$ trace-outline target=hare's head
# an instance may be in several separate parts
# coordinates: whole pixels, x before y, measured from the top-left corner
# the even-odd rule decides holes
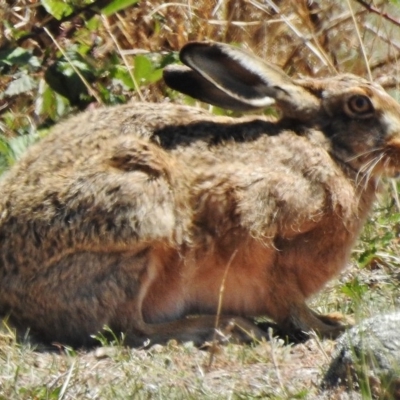
[[[164,79],[170,87],[198,99],[223,108],[241,111],[264,108],[273,104],[277,105],[282,114],[281,126],[291,126],[297,133],[306,135],[317,130],[323,134],[323,140],[329,143],[328,147],[332,156],[352,169],[372,176],[400,174],[400,105],[384,91],[383,87],[353,75],[344,75],[323,79],[291,79],[280,69],[241,49],[220,43],[194,42],[184,46],[180,53],[181,61],[188,66],[170,66],[164,70]]]

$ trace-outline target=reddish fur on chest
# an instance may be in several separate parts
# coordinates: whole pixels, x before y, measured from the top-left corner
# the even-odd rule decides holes
[[[144,319],[150,322],[158,322],[175,319],[190,314],[215,314],[221,301],[222,313],[230,315],[257,316],[266,315],[277,321],[287,314],[292,304],[302,302],[321,289],[327,282],[344,268],[361,223],[348,227],[344,226],[342,219],[333,215],[329,225],[319,225],[310,231],[294,237],[267,239],[263,241],[248,236],[234,241],[210,239],[207,247],[185,249],[180,255],[174,250],[157,250],[154,254],[155,275],[144,298],[143,309]],[[226,247],[220,247],[223,242]]]

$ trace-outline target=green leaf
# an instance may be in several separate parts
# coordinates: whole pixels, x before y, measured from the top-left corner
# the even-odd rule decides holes
[[[145,56],[140,55],[135,57],[135,65],[134,74],[136,81],[139,85],[143,84],[152,83],[158,81],[162,76],[162,68],[155,68],[154,63],[150,59]]]
[[[90,100],[90,98],[87,87],[75,70],[76,68],[87,81],[92,82],[95,78],[94,71],[91,67],[75,49],[73,49],[67,52],[69,59],[68,61],[62,57],[46,69],[45,74],[45,80],[52,89],[69,100],[70,104],[75,106],[84,107]]]
[[[139,0],[115,0],[101,10],[102,13],[107,16],[114,14],[123,9],[133,5],[139,2]]]
[[[41,137],[35,133],[36,134],[28,134],[11,138],[12,139],[7,138],[0,134],[0,173],[4,172],[8,168],[16,162],[27,149]]]
[[[352,299],[358,301],[356,300],[361,300],[364,294],[368,291],[368,287],[366,284],[362,283],[357,279],[359,278],[354,278],[353,280],[348,282],[342,286],[341,291],[343,293]]]
[[[135,57],[135,64],[134,75],[136,80],[138,84],[144,83],[147,79],[147,78],[151,73],[153,68],[151,62],[147,57],[139,55]]]
[[[29,60],[31,56],[31,55],[28,51],[20,47],[10,50],[0,51],[0,63],[6,64],[11,66],[12,65],[22,65],[26,64]]]
[[[113,79],[114,79],[122,83],[122,85],[123,85],[129,89],[134,89],[134,84],[130,75],[125,66],[119,65],[118,65],[113,69],[112,74]]]
[[[163,73],[163,69],[156,69],[148,76],[147,81],[148,83],[152,83],[156,82],[162,78]]]
[[[58,94],[53,90],[50,87],[44,80],[41,80],[39,86],[38,97],[35,103],[35,114],[43,118],[49,117],[51,120],[56,121],[65,113],[67,109],[66,107],[68,103],[67,99],[66,99]]]
[[[21,75],[21,76],[10,83],[4,93],[7,96],[12,96],[28,92],[36,88],[37,87],[37,83],[33,78],[28,75],[24,74]]]
[[[12,151],[9,145],[7,138],[1,135],[0,136],[0,173],[1,173],[9,167],[12,162],[13,158]]]
[[[100,19],[96,17],[93,17],[87,21],[86,22],[86,26],[89,31],[95,31],[99,28],[100,24]]]
[[[391,224],[394,224],[400,222],[400,213],[396,213],[392,214],[387,217],[387,221]]]
[[[102,99],[105,104],[111,104],[113,105],[118,104],[122,104],[126,103],[127,100],[123,93],[115,93],[113,90],[113,84],[111,87],[107,85],[108,86],[104,86],[99,83],[97,85],[97,89]]]
[[[0,51],[0,67],[3,63],[3,65],[14,66],[12,65],[19,66],[24,66],[28,64],[35,68],[40,68],[40,63],[39,59],[31,54],[31,52],[20,47],[16,48],[11,50]]]
[[[163,57],[159,66],[161,68],[163,68],[170,64],[173,64],[179,62],[179,52],[171,52],[169,53]]]
[[[46,11],[57,19],[60,20],[64,17],[68,16],[69,15],[73,12],[73,10],[72,6],[67,3],[66,1],[58,0],[41,0],[40,2],[42,6],[46,9]]]
[[[36,133],[34,134],[28,134],[11,138],[9,141],[9,145],[11,150],[10,158],[11,164],[18,160],[27,149],[40,138]]]

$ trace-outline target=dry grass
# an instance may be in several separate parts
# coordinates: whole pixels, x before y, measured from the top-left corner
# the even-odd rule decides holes
[[[354,0],[328,1],[320,2],[304,0],[221,0],[217,1],[203,0],[181,0],[166,2],[159,0],[141,0],[134,6],[105,19],[88,11],[61,23],[45,13],[37,0],[20,0],[13,2],[2,0],[0,4],[0,22],[3,26],[2,35],[0,29],[0,49],[12,46],[21,46],[32,50],[44,63],[43,68],[35,73],[39,77],[44,74],[45,67],[51,63],[58,50],[48,33],[56,39],[62,48],[67,49],[77,42],[83,43],[91,48],[90,55],[95,68],[104,60],[116,55],[120,57],[121,63],[133,68],[135,55],[145,53],[166,53],[178,50],[186,41],[199,40],[213,40],[231,43],[239,43],[265,59],[280,66],[292,76],[310,75],[315,76],[325,76],[344,71],[368,77],[370,71],[374,79],[379,79],[388,89],[397,89],[399,80],[398,56],[400,47],[400,8],[385,1],[373,1],[381,15],[373,13]],[[0,111],[12,110],[17,116],[23,103],[25,118],[27,112],[35,125],[34,93],[30,93],[26,101],[26,95],[2,101],[0,96]],[[141,88],[140,94],[144,99],[155,101],[165,97],[164,85],[157,84]],[[87,30],[81,29],[84,19],[96,18],[100,21],[96,29]],[[10,34],[10,26],[17,26],[26,33],[17,39]],[[0,91],[4,90],[10,81],[9,77],[0,77]],[[138,92],[130,92],[129,97],[140,98]],[[387,20],[387,15],[398,24]],[[108,3],[101,0],[96,0],[101,4]],[[355,20],[358,28],[359,36],[355,27]]]
[[[255,0],[181,0],[166,2],[159,0],[141,0],[137,5],[105,19],[98,17],[99,25],[91,35],[79,29],[83,19],[93,15],[88,12],[60,23],[44,13],[38,1],[32,0],[0,1],[0,47],[19,45],[32,50],[46,64],[58,51],[48,32],[64,50],[78,40],[92,46],[91,54],[95,63],[99,63],[116,54],[123,65],[134,66],[134,55],[144,53],[168,53],[177,50],[189,40],[214,40],[240,44],[281,67],[291,75],[325,76],[341,72],[349,72],[379,80],[394,96],[398,96],[400,35],[400,7],[385,1],[373,1],[374,12],[357,1]],[[303,398],[314,399],[361,399],[361,394],[347,394],[339,389],[336,393],[322,393],[319,389],[319,382],[328,365],[335,342],[313,338],[303,345],[287,346],[276,340],[244,346],[230,344],[218,349],[209,368],[210,352],[194,348],[190,343],[178,345],[172,342],[165,346],[156,346],[149,350],[128,349],[118,345],[101,347],[91,351],[76,351],[59,347],[51,351],[40,349],[16,340],[12,333],[4,329],[0,335],[0,399],[175,399],[249,399],[260,398],[283,399]],[[396,204],[396,191],[389,187],[391,195],[382,201],[355,252],[353,265],[340,279],[332,283],[314,302],[315,308],[322,312],[340,311],[357,319],[392,310],[399,306],[399,210]],[[35,91],[8,98],[0,97],[0,128],[11,137],[26,118],[35,129],[43,122],[35,112]],[[128,97],[159,101],[168,93],[162,83],[140,87],[140,92],[130,92]],[[15,40],[10,39],[10,26],[17,24],[31,35]],[[0,93],[9,85],[10,77],[0,77]],[[36,72],[38,77],[44,74],[44,68]]]
[[[212,367],[208,368],[209,353],[194,347],[189,343],[179,345],[171,341],[167,346],[155,346],[149,350],[128,349],[123,347],[101,347],[96,350],[77,352],[63,349],[53,352],[38,352],[27,346],[16,344],[11,336],[4,334],[0,348],[0,374],[1,380],[0,399],[44,399],[51,398],[76,399],[177,398],[187,399],[254,398],[270,398],[283,399],[324,397],[318,394],[318,384],[333,347],[333,341],[318,342],[315,338],[295,347],[285,346],[280,341],[264,342],[253,346],[229,345],[219,348]]]

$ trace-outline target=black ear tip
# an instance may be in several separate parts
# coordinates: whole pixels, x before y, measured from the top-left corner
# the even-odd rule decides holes
[[[163,71],[163,78],[165,83],[171,88],[180,91],[185,87],[185,83],[190,75],[194,72],[189,68],[184,66],[176,65],[170,65],[165,67]]]
[[[189,68],[184,66],[171,65],[163,69],[163,77],[164,81],[168,87],[181,93],[188,95],[197,99],[201,98],[201,94],[203,91],[200,84],[199,79],[201,80],[201,77],[194,71]]]
[[[166,66],[163,70],[163,77],[164,79],[168,79],[172,76],[176,76],[188,70],[189,68],[178,65],[173,64]]]
[[[199,43],[200,42],[188,42],[190,43],[186,43],[179,51],[179,58],[185,65],[185,61],[188,55],[190,55],[192,51],[198,47]]]
[[[195,42],[190,42],[186,43],[181,49],[180,48],[179,55],[181,62],[185,62],[184,61],[186,57],[188,53],[189,54],[195,49],[201,45],[201,42],[197,42],[193,41]]]
[[[213,42],[207,41],[191,41],[182,46],[180,52],[185,52],[194,48],[208,47],[213,44]]]
[[[194,55],[199,55],[204,54],[205,57],[209,57],[213,55],[209,53],[217,47],[215,42],[205,41],[199,42],[201,41],[193,41],[185,44],[181,49],[179,53],[180,61],[185,64],[188,64],[189,59]],[[206,50],[206,54],[202,53]]]

